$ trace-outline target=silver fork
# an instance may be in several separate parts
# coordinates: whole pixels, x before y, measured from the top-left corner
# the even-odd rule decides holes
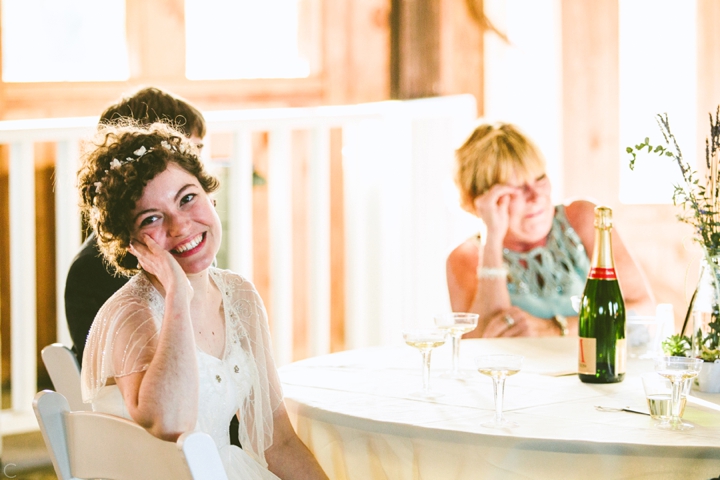
[[[646,412],[630,408],[631,407],[609,407],[597,405],[595,407],[596,410],[604,412],[621,412],[621,411],[639,414],[646,415],[651,415],[647,412]]]

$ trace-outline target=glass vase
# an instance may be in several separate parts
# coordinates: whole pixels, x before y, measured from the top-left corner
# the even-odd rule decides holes
[[[692,357],[702,357],[703,348],[713,350],[718,348],[720,337],[720,280],[720,256],[705,255],[701,263],[700,277],[691,303],[691,320],[692,329],[690,333],[692,352]]]

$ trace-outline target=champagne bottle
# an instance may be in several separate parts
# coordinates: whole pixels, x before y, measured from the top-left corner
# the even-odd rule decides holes
[[[580,381],[588,383],[613,383],[620,382],[624,379],[626,361],[625,322],[625,307],[615,270],[611,243],[612,209],[598,205],[595,209],[595,239],[590,272],[587,279],[579,311],[579,340],[578,369]]]

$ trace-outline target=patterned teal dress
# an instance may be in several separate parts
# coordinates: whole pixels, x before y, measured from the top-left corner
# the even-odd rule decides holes
[[[507,283],[511,304],[539,318],[551,318],[556,315],[573,316],[577,315],[572,306],[571,297],[582,295],[590,264],[589,259],[581,240],[567,220],[564,206],[560,205],[555,208],[554,220],[545,245],[526,252],[517,252],[504,248],[503,253],[504,264],[508,271]]]

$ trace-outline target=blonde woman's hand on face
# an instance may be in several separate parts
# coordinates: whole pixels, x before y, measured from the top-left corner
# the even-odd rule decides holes
[[[187,276],[171,253],[165,250],[148,235],[143,235],[142,241],[136,240],[131,241],[128,249],[130,253],[137,257],[139,264],[143,270],[156,277],[162,285],[166,292],[173,291],[185,294],[188,300],[192,298],[193,291]]]
[[[559,335],[557,329],[552,321],[535,317],[527,312],[517,307],[513,306],[508,309],[495,314],[488,323],[483,333],[483,337],[491,338],[500,337],[534,337]]]
[[[505,185],[497,184],[492,187],[486,192],[474,200],[474,204],[478,217],[482,219],[487,228],[488,239],[494,238],[501,242],[504,238],[507,232],[509,224],[509,206],[512,196],[517,194],[517,188]]]

